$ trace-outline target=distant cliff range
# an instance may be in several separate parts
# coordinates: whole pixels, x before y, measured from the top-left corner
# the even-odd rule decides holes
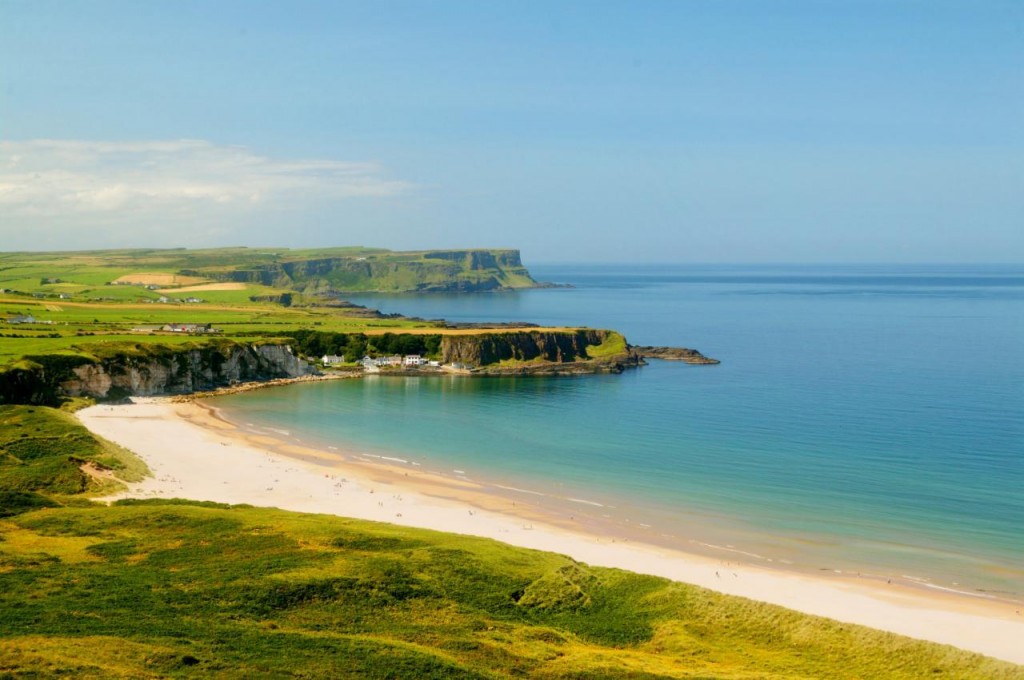
[[[535,281],[521,261],[520,251],[512,249],[437,250],[406,252],[359,248],[333,248],[312,251],[280,249],[273,253],[263,250],[231,249],[231,266],[225,266],[220,262],[180,269],[182,275],[229,282],[252,283],[298,291],[307,295],[325,295],[355,292],[479,292],[551,286]]]

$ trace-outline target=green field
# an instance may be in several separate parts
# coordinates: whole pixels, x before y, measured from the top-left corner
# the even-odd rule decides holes
[[[207,250],[132,250],[53,253],[0,253],[0,368],[28,355],[62,353],[86,355],[136,342],[174,345],[203,339],[144,329],[177,323],[213,324],[218,336],[247,341],[301,328],[337,333],[369,333],[432,328],[438,324],[404,319],[376,318],[364,310],[337,305],[337,288],[346,283],[360,290],[416,290],[425,286],[454,285],[491,278],[508,288],[535,285],[514,251],[428,251],[403,253],[363,248],[334,248],[314,250],[226,248]],[[31,315],[33,323],[10,322]],[[355,269],[364,272],[352,279]]]
[[[217,302],[240,302],[252,296],[284,291],[312,297],[343,291],[489,290],[531,287],[536,284],[514,250],[471,250],[398,252],[357,247],[296,250],[281,248],[224,248],[204,250],[125,250],[27,253],[0,253],[0,289],[9,289],[23,295],[41,295],[56,299],[63,293],[83,301],[110,300],[130,301],[158,299],[162,295],[175,298],[193,296]],[[188,285],[220,282],[244,284],[245,288],[232,295],[212,291],[188,292]],[[148,289],[145,284],[160,285],[160,292]],[[129,281],[132,285],[111,285]],[[184,287],[180,294],[174,289]]]
[[[149,678],[165,677],[576,678],[1021,678],[1022,668],[949,648],[809,616],[656,578],[589,566],[559,555],[510,547],[494,541],[333,517],[184,501],[124,501],[109,507],[88,502],[88,495],[117,483],[94,479],[79,469],[85,460],[132,479],[143,472],[136,460],[87,432],[66,413],[42,407],[0,406],[0,493],[5,500],[0,529],[0,672],[4,677]]]

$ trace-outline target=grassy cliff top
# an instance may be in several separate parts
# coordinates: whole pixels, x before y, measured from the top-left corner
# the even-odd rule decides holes
[[[159,330],[168,324],[211,324],[217,335],[245,341],[308,329],[331,333],[439,332],[437,323],[379,316],[339,301],[339,290],[429,291],[434,290],[495,290],[536,285],[514,250],[465,249],[404,252],[358,247],[291,250],[282,248],[240,248],[156,250],[144,249],[60,252],[0,253],[0,367],[27,356],[49,354],[92,355],[139,343],[172,345],[209,341],[208,337]]]
[[[493,290],[528,287],[537,285],[521,262],[519,251],[510,249],[464,249],[401,252],[361,247],[342,247],[317,249],[257,248],[239,247],[197,250],[181,249],[137,249],[85,251],[0,253],[0,287],[30,294],[81,296],[86,299],[113,297],[120,299],[156,299],[161,295],[150,290],[120,292],[109,290],[111,284],[133,286],[158,286],[173,291],[199,285],[221,283],[240,283],[255,287],[251,294],[274,293],[257,287],[320,294],[338,290],[402,292],[424,290]]]
[[[508,253],[518,255],[518,250],[509,248],[490,249],[486,248],[438,249],[411,251],[393,251],[388,249],[359,246],[346,246],[315,248],[257,247],[238,246],[201,249],[177,248],[137,248],[70,251],[18,251],[0,252],[0,267],[9,262],[65,263],[100,266],[145,266],[190,268],[223,265],[242,265],[329,258],[350,258],[373,257],[400,260],[415,260],[439,253]]]

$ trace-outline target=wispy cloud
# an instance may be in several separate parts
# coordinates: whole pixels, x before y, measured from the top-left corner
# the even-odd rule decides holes
[[[199,140],[120,142],[52,140],[22,141],[0,141],[0,237],[14,237],[15,230],[52,228],[57,224],[118,230],[122,226],[197,229],[204,229],[238,220],[257,211],[287,212],[311,202],[336,202],[361,198],[387,198],[410,191],[412,184],[387,178],[378,164],[335,160],[269,158],[244,147],[218,145]]]

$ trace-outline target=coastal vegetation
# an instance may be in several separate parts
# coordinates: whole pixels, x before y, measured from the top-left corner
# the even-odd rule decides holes
[[[363,267],[373,270],[356,288],[388,290],[467,290],[465,282],[478,276],[491,276],[505,288],[535,285],[514,251],[463,250],[403,253],[361,248],[306,250],[230,248],[200,251],[178,250],[143,250],[0,254],[0,384],[58,364],[43,377],[50,386],[69,376],[60,371],[88,361],[164,359],[205,346],[288,343],[298,355],[316,360],[325,355],[342,356],[350,365],[366,355],[412,354],[484,366],[508,359],[579,363],[600,358],[602,371],[616,353],[627,356],[624,338],[614,341],[620,352],[609,352],[602,340],[588,340],[589,351],[578,345],[580,329],[527,327],[453,328],[443,322],[384,315],[343,301],[334,285],[355,280],[338,274]],[[446,352],[444,338],[455,337],[458,353]],[[475,351],[472,346],[485,342],[490,349]]]
[[[200,250],[179,249],[157,250],[147,249],[28,253],[0,253],[0,287],[28,294],[39,293],[57,298],[64,294],[84,299],[159,300],[161,296],[199,297],[219,302],[236,302],[282,290],[313,297],[352,291],[406,292],[417,291],[487,291],[538,286],[522,263],[518,250],[473,249],[400,252],[372,248],[350,247],[297,250],[284,248],[247,248],[241,247]]]
[[[268,347],[287,345],[296,358],[315,364],[324,356],[337,356],[352,366],[364,356],[413,355],[488,371],[555,372],[591,372],[613,370],[639,363],[620,335],[586,329],[522,327],[452,327],[442,320],[424,320],[384,314],[343,301],[338,292],[340,284],[383,290],[441,290],[476,290],[465,282],[488,275],[503,288],[535,285],[514,251],[461,250],[403,253],[361,248],[306,250],[229,248],[209,250],[144,250],[0,254],[0,402],[56,405],[66,396],[86,395],[101,398],[117,398],[137,394],[184,393],[247,381],[297,377],[310,369],[283,356],[265,362]],[[356,284],[347,273],[369,267],[370,277]]]
[[[946,647],[806,615],[657,578],[585,565],[563,556],[508,546],[494,541],[342,518],[184,500],[124,500],[108,506],[90,502],[89,496],[143,472],[138,461],[88,432],[66,413],[45,407],[1,406],[0,487],[6,516],[0,522],[0,673],[12,677],[66,676],[85,677],[311,677],[786,678],[943,677],[999,679],[1024,677],[1019,667]]]
[[[145,465],[131,453],[90,433],[68,411],[83,403],[71,401],[67,410],[21,405],[0,406],[0,517],[10,516],[36,507],[58,507],[69,503],[74,504],[78,496],[112,491],[123,487],[122,481],[140,481],[148,471]]]
[[[414,354],[501,371],[611,370],[636,354],[621,334],[608,330],[530,327],[452,328],[441,322],[387,316],[346,304],[335,296],[342,284],[357,285],[334,260],[391,263],[391,286],[409,285],[408,271],[423,273],[438,263],[482,272],[493,263],[478,250],[443,257],[354,249],[303,251],[212,250],[0,255],[0,491],[0,675],[100,677],[260,676],[333,677],[717,677],[900,677],[1022,678],[1018,668],[967,652],[805,615],[661,579],[581,564],[563,556],[511,547],[493,541],[341,518],[183,500],[120,501],[110,507],[90,500],[148,474],[141,460],[86,430],[69,412],[88,402],[80,394],[116,398],[130,395],[193,391],[211,386],[301,374],[308,369],[298,358],[335,354],[352,363],[365,354]],[[519,256],[493,259],[511,272]],[[504,283],[527,284],[511,273]]]

